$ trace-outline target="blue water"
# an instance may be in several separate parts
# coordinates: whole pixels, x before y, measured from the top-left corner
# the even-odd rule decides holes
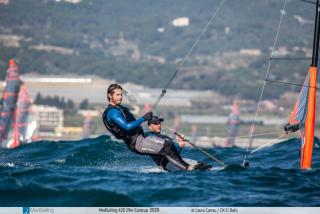
[[[153,166],[153,162],[146,156],[140,156],[131,152],[122,144],[111,141],[107,135],[96,138],[79,141],[41,142],[25,145],[14,150],[0,150],[0,174],[1,178],[0,189],[0,206],[320,206],[320,154],[318,146],[314,150],[313,169],[308,171],[299,170],[299,159],[300,141],[296,139],[289,140],[259,151],[249,159],[251,167],[247,169],[240,167],[243,160],[245,150],[240,148],[213,148],[208,151],[231,165],[221,170],[194,172],[148,172],[147,168]],[[193,149],[186,149],[181,153],[185,157],[204,161],[205,156]],[[213,162],[213,166],[219,166]]]

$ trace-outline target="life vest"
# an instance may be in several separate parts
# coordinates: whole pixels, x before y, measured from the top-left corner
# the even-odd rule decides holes
[[[108,105],[103,114],[103,121],[105,126],[117,139],[121,139],[125,141],[127,143],[125,144],[130,144],[135,143],[135,138],[136,140],[137,135],[143,133],[143,131],[141,127],[139,127],[133,130],[129,131],[122,129],[119,125],[112,121],[108,121],[107,117],[108,111],[112,109],[116,109],[119,110],[127,122],[131,122],[136,120],[132,113],[131,114],[129,110],[127,107],[121,106],[122,105],[116,106]]]
[[[173,142],[173,139],[168,136],[158,133],[151,131],[146,133],[145,132],[145,136],[156,136],[164,140],[169,142]]]

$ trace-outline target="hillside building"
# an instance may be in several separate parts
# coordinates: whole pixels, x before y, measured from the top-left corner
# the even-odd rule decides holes
[[[63,115],[63,110],[55,107],[49,106],[37,105],[33,105],[33,109],[35,116],[35,121],[36,119],[38,125],[39,135],[41,137],[58,137],[62,136],[61,130],[63,129],[64,116]]]

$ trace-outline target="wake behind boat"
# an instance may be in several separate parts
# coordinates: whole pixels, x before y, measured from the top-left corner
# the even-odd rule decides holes
[[[196,171],[210,171],[223,170],[227,167],[218,167],[220,166],[214,167],[208,164],[200,162],[199,161],[187,158],[183,158],[183,160],[194,167],[199,164],[202,164],[202,168],[197,169]],[[161,167],[158,166],[142,167],[142,172],[148,173],[157,172],[180,172],[184,170],[182,170],[169,163],[169,166],[166,167],[166,170],[165,170]]]

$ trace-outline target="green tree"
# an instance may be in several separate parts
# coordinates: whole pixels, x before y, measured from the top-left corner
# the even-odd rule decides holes
[[[73,101],[70,99],[68,99],[66,104],[66,108],[70,110],[73,110],[75,106]]]
[[[88,99],[84,99],[83,102],[82,100],[79,106],[79,108],[84,110],[89,109],[89,103]]]
[[[35,104],[39,105],[43,104],[43,99],[40,93],[38,92],[34,101]]]

